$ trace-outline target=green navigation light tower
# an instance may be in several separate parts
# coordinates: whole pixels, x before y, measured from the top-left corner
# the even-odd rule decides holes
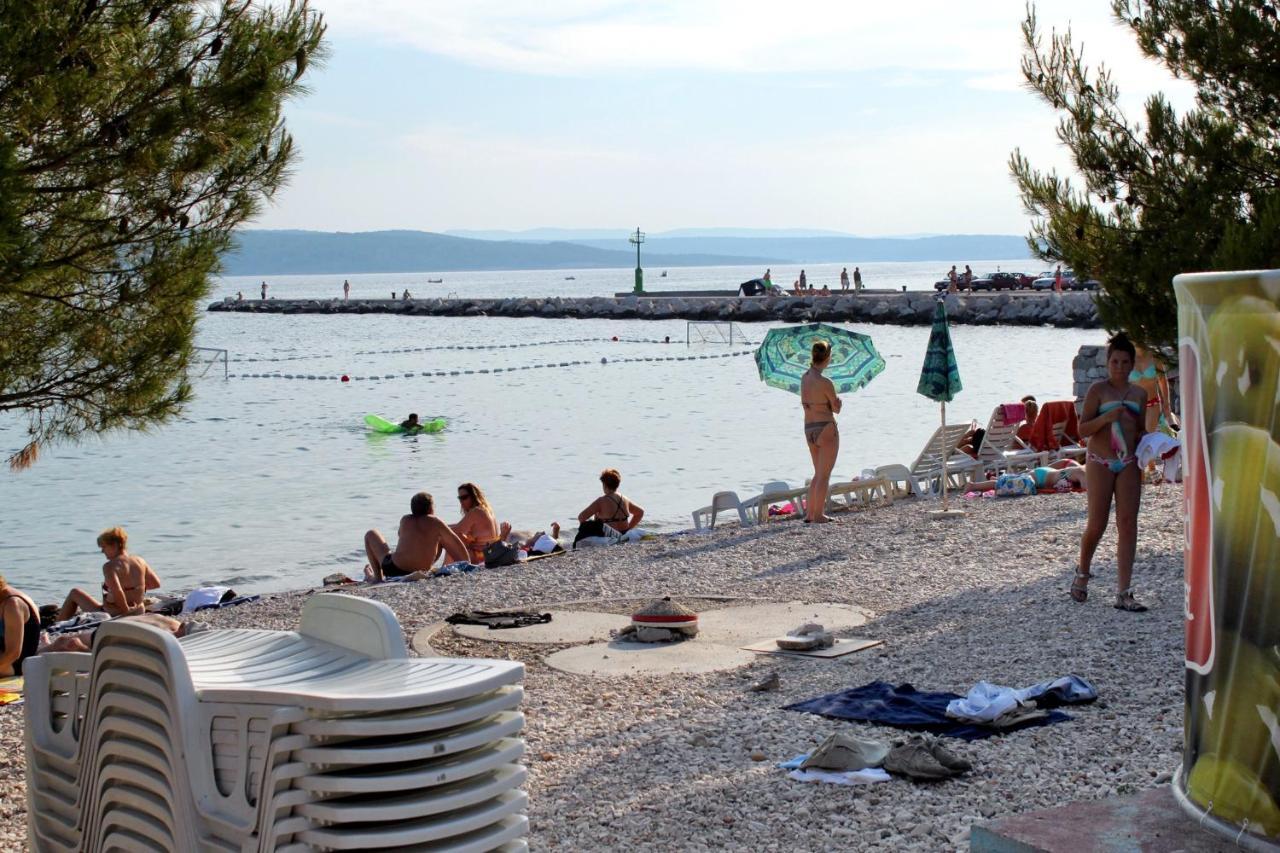
[[[628,241],[636,245],[637,257],[635,275],[634,294],[640,294],[644,293],[643,286],[643,271],[641,267],[640,256],[640,244],[645,241],[645,234],[637,227],[635,233],[630,235]]]

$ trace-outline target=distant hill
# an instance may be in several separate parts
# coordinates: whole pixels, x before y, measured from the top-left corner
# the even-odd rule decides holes
[[[524,230],[446,230],[446,235],[489,240],[509,240],[523,242],[542,242],[563,241],[579,243],[596,240],[624,240],[635,228],[586,229],[544,227]],[[662,239],[676,237],[792,238],[807,237],[852,237],[856,235],[832,230],[799,228],[783,229],[736,228],[683,228],[659,232],[645,232],[648,239]]]
[[[433,272],[477,270],[633,268],[635,249],[616,231],[607,238],[582,238],[576,241],[483,240],[422,231],[326,232],[291,230],[245,230],[237,233],[235,247],[223,257],[225,275],[250,275]],[[851,264],[881,261],[934,261],[952,263],[1029,258],[1024,238],[1007,235],[943,235],[915,238],[865,238],[846,236],[658,236],[647,238],[641,259],[646,267],[844,263]]]
[[[245,230],[237,232],[235,246],[222,257],[224,275],[255,275],[427,272],[479,270],[633,268],[636,254],[623,239],[620,248],[603,248],[563,242],[535,243],[477,240],[421,231],[323,232],[292,230]],[[726,256],[695,252],[672,255],[646,250],[643,257],[644,266],[669,267],[780,263],[782,258]]]
[[[859,263],[889,261],[934,261],[957,263],[1030,257],[1024,237],[1008,235],[939,235],[911,238],[868,238],[845,236],[770,237],[702,236],[659,236],[650,237],[644,244],[649,251],[679,255],[694,252],[741,257],[748,255],[781,258],[792,263]],[[608,249],[626,245],[624,237],[609,239],[582,239],[578,243],[597,248]]]

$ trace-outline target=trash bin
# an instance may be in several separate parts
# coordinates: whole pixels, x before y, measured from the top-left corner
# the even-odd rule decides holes
[[[1280,617],[1280,270],[1261,272],[1185,274],[1173,279],[1177,298],[1186,516],[1186,680],[1183,763],[1175,778],[1175,793],[1182,805],[1203,825],[1230,837],[1245,849],[1280,851]]]

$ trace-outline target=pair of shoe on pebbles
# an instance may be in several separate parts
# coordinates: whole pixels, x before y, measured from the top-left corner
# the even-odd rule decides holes
[[[884,758],[883,769],[892,774],[904,776],[916,781],[938,781],[960,775],[972,769],[971,763],[943,746],[937,738],[917,735],[904,742],[897,742]]]

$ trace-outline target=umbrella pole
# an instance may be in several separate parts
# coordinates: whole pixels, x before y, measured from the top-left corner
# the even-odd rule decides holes
[[[945,445],[945,429],[946,425],[945,408],[945,401],[940,403],[941,415],[941,429],[939,435],[940,453],[942,468],[941,480],[942,484],[942,509],[944,513],[948,510],[947,482],[948,477],[947,466],[947,451]]]

